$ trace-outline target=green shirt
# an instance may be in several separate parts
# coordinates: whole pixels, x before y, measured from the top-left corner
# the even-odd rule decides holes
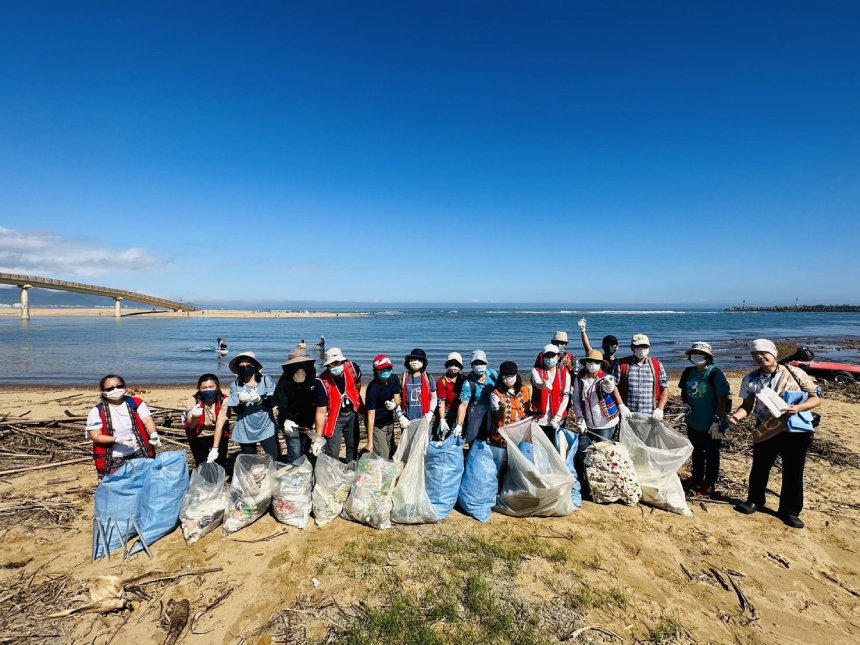
[[[688,428],[696,431],[707,432],[717,412],[718,397],[723,396],[728,397],[730,391],[728,382],[722,371],[714,366],[708,366],[704,372],[700,372],[694,367],[690,372],[686,382],[680,385],[685,388],[687,397],[687,404],[692,408],[692,412],[686,416],[686,423]],[[714,372],[713,379],[709,376]],[[712,388],[712,382],[716,386]]]

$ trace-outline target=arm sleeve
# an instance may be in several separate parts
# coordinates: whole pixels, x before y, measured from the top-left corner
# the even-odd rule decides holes
[[[152,416],[151,412],[147,406],[145,402],[141,402],[137,409],[137,414],[140,419],[144,419]]]
[[[716,389],[715,387],[717,397],[725,396],[726,397],[730,395],[730,387],[728,382],[724,374],[721,370],[717,370],[715,381]]]
[[[668,373],[666,371],[662,363],[663,362],[658,361],[657,364],[659,368],[660,373],[659,377],[660,385],[662,390],[668,389],[669,385]]]
[[[228,398],[226,404],[229,407],[235,407],[239,405],[238,395],[238,391],[235,380],[233,381],[230,386]]]
[[[437,389],[435,380],[432,376],[428,376],[428,379],[431,393],[430,402],[430,410],[432,411],[436,410],[438,403]]]
[[[621,381],[621,365],[620,361],[616,361],[613,367],[612,374],[616,381],[619,385]]]
[[[578,418],[584,418],[584,413],[581,402],[581,394],[582,384],[580,378],[575,378],[573,388],[573,404],[575,413]]]
[[[326,393],[325,388],[320,380],[321,379],[317,379],[315,384],[314,391],[315,407],[328,407],[328,402]]]
[[[89,440],[89,432],[101,431],[102,426],[97,407],[93,407],[88,414],[85,429],[85,438]]]
[[[752,398],[753,394],[750,389],[750,382],[751,378],[749,374],[743,378],[741,385],[740,390],[739,396],[744,400]]]
[[[374,381],[367,386],[365,393],[365,406],[367,410],[374,410],[378,409],[378,396],[379,388],[376,386]]]
[[[531,380],[535,387],[536,387],[540,390],[544,383],[541,377],[538,372],[537,368],[533,368],[531,371]]]

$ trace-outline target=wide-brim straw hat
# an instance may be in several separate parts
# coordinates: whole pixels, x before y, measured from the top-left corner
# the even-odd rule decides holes
[[[254,363],[255,367],[258,372],[264,368],[253,352],[242,352],[230,360],[229,367],[230,371],[236,374],[238,373],[238,364],[244,360]]]
[[[288,360],[281,365],[284,367],[296,364],[310,362],[315,362],[314,358],[308,355],[306,349],[296,348],[291,350],[288,356]]]
[[[584,368],[586,363],[586,362],[595,361],[600,362],[603,371],[606,371],[608,368],[608,362],[604,358],[603,354],[598,350],[593,349],[588,352],[586,356],[580,359],[579,362]]]
[[[691,348],[685,351],[685,355],[689,357],[693,352],[705,354],[713,358],[714,356],[712,348],[710,344],[705,342],[696,342],[692,344]]]

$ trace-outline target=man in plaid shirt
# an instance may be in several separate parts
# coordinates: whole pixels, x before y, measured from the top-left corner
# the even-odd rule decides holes
[[[613,370],[613,375],[617,382],[618,388],[624,402],[630,411],[649,414],[660,421],[663,417],[663,410],[668,400],[668,376],[661,362],[649,356],[650,342],[645,334],[637,334],[632,337],[631,346],[634,355],[618,360]]]

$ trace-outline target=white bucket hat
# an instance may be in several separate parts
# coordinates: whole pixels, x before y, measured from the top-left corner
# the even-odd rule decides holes
[[[237,374],[238,364],[244,360],[254,363],[257,371],[262,371],[262,364],[256,358],[255,354],[252,352],[242,352],[230,360],[229,367],[230,371]]]
[[[346,359],[343,354],[340,348],[334,347],[325,352],[324,359],[324,365],[328,366],[329,365],[334,362],[346,362]]]
[[[445,366],[447,367],[449,363],[454,362],[458,364],[461,369],[463,368],[463,359],[460,353],[456,352],[452,352],[447,355]]]

